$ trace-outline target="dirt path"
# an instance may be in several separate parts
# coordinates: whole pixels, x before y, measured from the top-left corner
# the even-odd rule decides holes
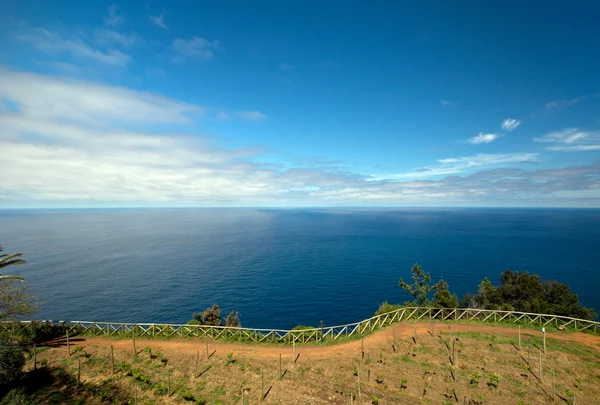
[[[228,353],[232,352],[249,354],[260,357],[278,357],[282,351],[288,350],[281,346],[254,345],[237,343],[225,343],[209,341],[209,352]],[[203,353],[205,349],[205,340],[189,339],[156,340],[152,339],[136,339],[136,345],[140,349],[147,346],[165,351],[176,351],[182,353],[194,354],[199,350]],[[318,358],[344,354],[351,351],[359,351],[361,347],[361,341],[358,340],[329,346],[298,346],[295,351],[305,357]],[[411,337],[414,332],[414,325],[405,323],[383,329],[363,338],[366,347],[384,343],[391,341],[394,330],[396,337]],[[452,331],[487,333],[505,336],[514,337],[518,335],[518,329],[494,325],[460,324],[451,324]],[[600,337],[583,333],[572,333],[555,332],[547,333],[547,337],[560,340],[577,342],[600,350]],[[116,348],[130,349],[132,344],[130,340],[117,340],[99,337],[78,337],[76,344],[105,346],[112,345]],[[429,322],[416,324],[418,336],[429,336]],[[522,336],[532,335],[541,335],[541,332],[523,329]],[[436,333],[443,328],[446,333],[447,325],[434,324]]]

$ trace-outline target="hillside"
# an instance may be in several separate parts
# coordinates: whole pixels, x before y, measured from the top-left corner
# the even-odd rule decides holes
[[[403,323],[380,330],[360,340],[328,346],[308,345],[295,347],[297,362],[292,362],[294,347],[224,343],[193,339],[137,340],[135,356],[132,341],[95,337],[71,337],[70,357],[64,340],[57,340],[37,349],[37,371],[28,373],[29,390],[38,402],[51,404],[74,403],[102,404],[106,403],[171,404],[181,403],[242,404],[254,404],[261,402],[268,404],[458,404],[473,404],[546,404],[552,402],[554,369],[556,403],[593,404],[600,395],[600,337],[581,333],[552,332],[547,335],[545,355],[539,351],[543,346],[540,331],[522,329],[520,351],[518,347],[517,329],[495,325],[461,324],[435,322],[433,334],[429,323],[416,324],[416,340],[412,323]],[[114,349],[114,374],[112,369],[111,344]],[[33,358],[26,364],[26,370],[33,369]],[[451,361],[454,344],[455,365]],[[280,353],[283,362],[280,379]],[[542,362],[542,376],[539,371],[540,358]],[[207,341],[210,358],[206,358]],[[78,369],[81,383],[77,385]]]

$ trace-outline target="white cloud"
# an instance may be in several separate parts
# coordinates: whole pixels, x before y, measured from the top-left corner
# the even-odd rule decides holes
[[[105,19],[105,25],[110,26],[117,26],[123,23],[123,17],[119,16],[117,13],[117,4],[113,4],[108,7],[108,15]]]
[[[546,148],[547,150],[558,151],[570,151],[574,152],[581,151],[589,151],[600,150],[600,131],[582,131],[576,128],[568,128],[561,131],[553,132],[540,137],[533,138],[535,142],[560,144],[560,146],[551,146]]]
[[[395,174],[387,174],[372,176],[376,180],[414,178],[428,178],[438,176],[464,173],[468,171],[502,165],[528,163],[535,162],[538,155],[537,153],[507,153],[503,154],[479,154],[468,156],[453,158],[438,159],[438,165],[419,168],[418,170],[411,172]]]
[[[241,111],[235,114],[239,117],[246,120],[253,121],[261,121],[266,119],[266,115],[262,113],[259,111],[253,110],[255,111]]]
[[[191,117],[203,114],[203,107],[173,100],[152,94],[118,87],[108,86],[80,81],[67,80],[29,73],[13,72],[0,69],[0,99],[8,100],[17,105],[22,112],[32,117],[44,119],[58,119],[98,125],[107,125],[110,120],[114,124],[126,122],[140,123],[151,122],[189,122]]]
[[[68,54],[78,59],[85,59],[99,62],[110,65],[120,66],[124,66],[131,60],[130,56],[118,50],[110,49],[104,51],[92,47],[80,36],[66,36],[42,27],[34,28],[27,27],[16,34],[16,38],[22,41],[30,43],[38,49],[44,52],[51,53],[54,57],[58,53]]]
[[[168,28],[164,22],[165,10],[163,10],[159,15],[155,16],[148,16],[151,22],[155,25],[164,29],[168,29]]]
[[[516,119],[506,119],[501,123],[501,128],[506,131],[511,132],[515,130],[521,123],[522,122]]]
[[[117,31],[104,28],[96,29],[94,33],[97,44],[108,46],[117,45],[126,48],[130,47],[135,43],[139,41],[139,39],[136,35],[132,34],[125,34]]]
[[[600,92],[592,94],[577,97],[572,99],[555,101],[549,102],[546,105],[546,109],[550,110],[561,107],[567,107],[572,105],[577,104],[587,99],[600,97]]]
[[[317,164],[311,167],[281,166],[269,161],[266,152],[258,148],[233,149],[216,146],[211,137],[157,132],[157,128],[184,123],[191,120],[202,111],[200,107],[148,93],[98,84],[61,80],[54,77],[0,70],[0,103],[6,107],[0,113],[0,149],[4,153],[0,163],[0,206],[142,205],[339,205],[509,205],[546,204],[596,206],[600,203],[600,164],[525,172],[521,169],[497,167],[536,159],[537,153],[488,154],[440,159],[437,164],[418,173],[422,176],[453,174],[439,179],[376,180],[369,176],[341,169],[330,164]],[[144,129],[146,123],[162,123],[151,132]],[[136,129],[128,128],[129,124],[138,124]]]
[[[176,59],[181,60],[188,58],[213,59],[214,55],[214,51],[220,49],[221,46],[219,41],[209,41],[200,37],[194,37],[189,40],[179,38],[173,41],[173,48],[176,54],[177,54]]]
[[[467,140],[467,143],[473,144],[477,144],[490,143],[494,141],[499,138],[499,135],[495,134],[485,133],[480,133],[480,134]]]

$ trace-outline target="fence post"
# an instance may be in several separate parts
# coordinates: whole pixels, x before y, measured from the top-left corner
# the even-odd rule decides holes
[[[67,344],[68,352],[68,356],[72,355],[71,354],[70,350],[70,346],[69,331],[67,328],[66,334]]]
[[[279,378],[281,381],[282,377],[282,355],[280,352],[279,372]]]
[[[519,324],[518,329],[518,345],[520,351],[521,345],[521,329]]]
[[[542,369],[542,351],[538,349],[539,357],[539,376],[540,382],[543,382]]]
[[[136,334],[135,327],[134,325],[133,336],[133,344],[134,356],[137,356],[136,343]]]
[[[295,347],[295,341],[293,341],[293,364],[297,363],[296,362]]]
[[[359,403],[362,402],[361,392],[360,377],[360,367],[357,367],[357,373],[358,387]]]
[[[110,345],[111,353],[111,358],[112,370],[112,374],[116,373],[115,372],[114,363],[114,352],[113,345]]]
[[[553,367],[552,372],[552,393],[553,401],[555,401],[555,371]]]
[[[545,327],[542,328],[543,338],[543,351],[545,355],[546,353],[546,334]]]
[[[264,372],[261,368],[261,401],[263,400],[264,396]]]
[[[37,368],[37,361],[36,356],[37,352],[36,349],[36,345],[35,342],[33,346],[34,354],[34,370],[38,369]]]
[[[206,349],[206,358],[208,361],[209,357],[208,342],[209,341],[205,341]]]
[[[194,376],[195,379],[198,373],[199,354],[199,350],[197,351],[196,362]]]

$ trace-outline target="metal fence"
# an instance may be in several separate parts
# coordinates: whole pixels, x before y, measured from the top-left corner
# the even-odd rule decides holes
[[[389,325],[403,321],[472,321],[526,325],[541,327],[550,326],[561,329],[579,331],[586,331],[597,335],[600,331],[600,322],[553,315],[496,310],[411,307],[405,307],[355,323],[335,326],[295,330],[259,329],[253,328],[179,324],[129,323],[71,321],[35,321],[5,322],[0,324],[0,331],[9,332],[12,327],[14,333],[17,328],[28,329],[40,324],[56,326],[72,334],[82,334],[100,336],[161,338],[184,337],[207,338],[217,340],[245,341],[256,343],[300,343],[334,341],[357,335],[361,335]]]

